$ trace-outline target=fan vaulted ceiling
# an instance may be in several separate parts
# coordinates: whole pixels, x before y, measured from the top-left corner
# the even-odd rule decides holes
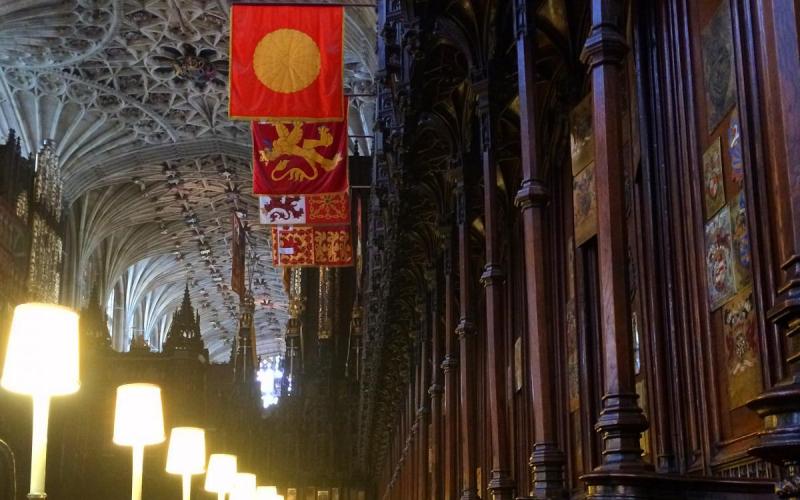
[[[64,297],[78,307],[86,301],[93,283],[100,282],[107,298],[116,284],[127,289],[126,302],[145,336],[164,329],[188,282],[212,359],[226,361],[237,326],[238,297],[229,290],[231,214],[236,211],[250,221],[249,240],[259,353],[280,353],[287,306],[280,272],[271,266],[266,233],[257,223],[257,205],[251,194],[250,143],[247,123],[227,119],[228,0],[5,0],[0,3],[0,136],[16,129],[25,154],[37,151],[45,140],[53,140],[61,164],[68,218],[66,271],[72,282]],[[374,111],[373,72],[375,65],[375,12],[373,8],[346,9],[345,80],[348,91],[359,96],[351,100],[350,125],[353,135],[370,135]],[[358,138],[360,151],[368,151],[372,145]]]

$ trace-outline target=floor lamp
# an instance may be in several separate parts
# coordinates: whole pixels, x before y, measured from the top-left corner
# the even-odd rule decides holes
[[[278,500],[279,496],[277,492],[277,488],[274,486],[259,486],[257,489],[256,500]]]
[[[231,493],[235,484],[237,473],[237,458],[235,455],[223,454],[212,454],[209,458],[204,487],[206,491],[218,494],[218,500],[225,500],[226,493]]]
[[[230,500],[256,500],[257,482],[255,474],[247,473],[237,473],[233,490],[230,497]]]
[[[119,445],[132,447],[133,460],[131,500],[141,500],[142,492],[143,459],[145,446],[161,443],[165,440],[163,421],[163,413],[160,387],[152,384],[138,383],[122,385],[117,388],[117,393],[113,442]]]
[[[0,385],[11,392],[29,395],[33,398],[33,416],[31,472],[29,499],[46,499],[45,482],[47,441],[50,397],[75,393],[80,387],[79,374],[78,315],[70,309],[52,304],[30,303],[20,305],[15,308],[3,372]]]
[[[205,433],[203,429],[192,427],[176,427],[171,430],[166,467],[167,473],[182,475],[182,500],[191,500],[191,479],[192,475],[205,473]]]

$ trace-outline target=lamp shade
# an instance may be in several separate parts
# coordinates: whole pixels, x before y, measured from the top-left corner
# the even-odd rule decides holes
[[[235,480],[234,487],[231,493],[230,500],[256,500],[257,483],[255,474],[245,473],[237,473]]]
[[[212,454],[209,459],[208,468],[205,479],[205,490],[210,492],[219,493],[229,493],[233,491],[236,480],[237,472],[237,456],[226,454]]]
[[[256,494],[256,500],[276,500],[278,496],[277,492],[277,488],[274,486],[258,486]]]
[[[205,471],[205,433],[203,429],[192,427],[176,427],[171,430],[168,451],[166,467],[167,472],[173,474],[187,475],[200,474]]]
[[[35,303],[17,305],[14,311],[5,362],[0,385],[11,392],[33,395],[51,396],[71,394],[79,390],[79,363],[78,314],[68,308],[53,304]]]
[[[122,385],[117,388],[115,419],[113,442],[118,445],[129,446],[144,446],[160,443],[165,440],[161,396],[161,389],[157,385],[140,383]]]

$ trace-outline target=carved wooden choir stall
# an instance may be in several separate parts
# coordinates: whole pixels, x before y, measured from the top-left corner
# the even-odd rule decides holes
[[[379,2],[378,131],[367,240],[363,378],[358,463],[377,477],[376,499],[556,498],[798,498],[799,391],[797,371],[800,322],[800,214],[798,6],[796,2],[704,0],[695,2],[598,0],[584,1],[519,1]]]

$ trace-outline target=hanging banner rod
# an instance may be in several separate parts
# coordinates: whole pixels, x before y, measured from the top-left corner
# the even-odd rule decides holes
[[[270,5],[279,6],[292,5],[301,6],[305,5],[310,6],[332,6],[355,7],[369,7],[373,8],[377,7],[377,4],[373,2],[338,0],[327,1],[321,0],[312,1],[306,0],[265,0],[261,1],[257,0],[231,0],[231,4],[248,5],[262,5],[266,6]]]

